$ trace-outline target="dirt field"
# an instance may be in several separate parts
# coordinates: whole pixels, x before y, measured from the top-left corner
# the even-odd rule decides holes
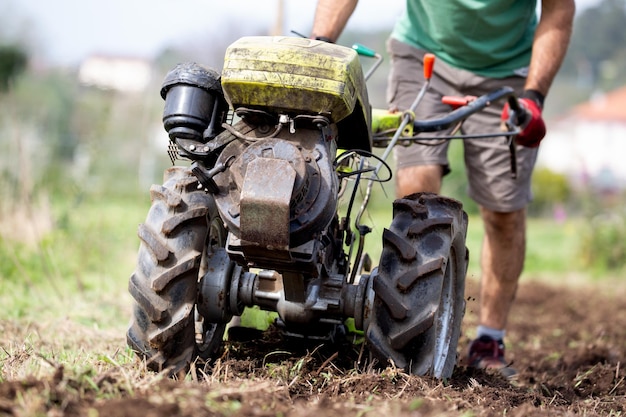
[[[15,348],[25,329],[0,322],[5,358],[0,364],[4,382],[0,382],[0,415],[97,416],[140,416],[144,417],[175,416],[381,416],[620,416],[626,414],[626,285],[601,281],[594,285],[547,285],[525,280],[521,286],[511,320],[508,338],[508,357],[519,372],[517,380],[510,382],[496,375],[458,367],[450,380],[445,381],[409,376],[395,369],[372,370],[358,348],[351,346],[311,346],[303,348],[285,343],[270,330],[259,340],[228,344],[225,356],[197,380],[173,381],[145,371],[140,364],[130,362],[120,365],[109,361],[87,375],[67,371],[61,360],[51,364],[48,375],[11,377],[11,369],[20,365],[33,350]],[[467,290],[467,313],[459,353],[465,352],[476,322],[477,284],[470,279]],[[124,349],[123,335],[99,334],[95,332],[84,336],[85,350],[91,349],[89,340],[95,337],[110,338],[111,349]]]

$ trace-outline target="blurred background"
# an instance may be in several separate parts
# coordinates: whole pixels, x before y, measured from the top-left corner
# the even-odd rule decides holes
[[[224,49],[240,36],[252,35],[309,33],[314,14],[315,0],[240,0],[218,1],[184,0],[112,0],[105,2],[78,0],[3,0],[0,8],[0,298],[5,308],[1,317],[19,317],[31,309],[34,300],[43,306],[68,300],[64,294],[75,291],[87,295],[86,308],[110,305],[108,301],[126,304],[125,286],[133,269],[139,241],[135,231],[149,209],[149,186],[162,181],[162,172],[171,164],[166,154],[167,137],[161,125],[162,101],[158,93],[166,72],[181,61],[195,61],[221,70]],[[626,2],[622,0],[580,0],[578,6],[574,35],[565,63],[547,101],[546,113],[549,133],[541,148],[539,165],[533,182],[535,200],[530,207],[529,245],[525,276],[571,277],[580,275],[598,277],[623,274],[626,262],[626,40]],[[362,0],[339,43],[349,45],[357,41],[385,55],[384,43],[405,2],[398,0]],[[481,229],[476,207],[465,195],[465,181],[460,143],[452,147],[453,173],[446,178],[444,194],[463,200],[470,215],[468,245],[473,256],[470,272],[476,275]],[[393,184],[387,184],[370,214],[378,233],[390,223]],[[368,84],[373,107],[385,107],[384,95],[387,70],[386,61]],[[369,242],[375,260],[380,240],[375,237]]]

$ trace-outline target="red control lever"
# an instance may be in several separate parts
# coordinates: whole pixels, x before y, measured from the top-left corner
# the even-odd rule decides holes
[[[441,100],[443,104],[447,104],[454,108],[455,109],[466,105],[473,101],[478,97],[474,96],[467,96],[463,97],[453,96],[443,96]]]

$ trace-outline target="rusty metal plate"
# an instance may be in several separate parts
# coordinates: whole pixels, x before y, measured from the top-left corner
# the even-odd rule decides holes
[[[248,164],[243,183],[240,202],[240,224],[242,240],[256,244],[268,250],[278,250],[285,251],[289,249],[290,212],[290,203],[293,189],[296,178],[296,172],[287,160],[261,157],[253,160]]]

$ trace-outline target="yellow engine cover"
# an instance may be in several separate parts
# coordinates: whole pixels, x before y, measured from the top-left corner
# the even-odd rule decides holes
[[[304,38],[274,36],[242,37],[229,46],[226,51],[221,81],[225,96],[231,106],[236,108],[241,106],[300,114],[323,114],[336,123],[348,117],[358,108],[362,117],[369,122],[367,96],[362,69],[357,53],[352,48]]]

